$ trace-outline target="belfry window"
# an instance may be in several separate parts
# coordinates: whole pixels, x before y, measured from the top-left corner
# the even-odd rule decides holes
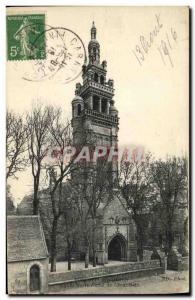
[[[93,96],[93,110],[98,111],[99,105],[99,97],[97,96]]]
[[[104,76],[102,74],[100,77],[100,83],[103,84],[104,84]]]
[[[94,81],[97,82],[98,82],[98,74],[96,72],[94,75]]]
[[[79,117],[81,114],[81,104],[78,104],[78,110],[77,113]]]
[[[102,113],[106,113],[107,104],[107,100],[106,99],[102,99]]]

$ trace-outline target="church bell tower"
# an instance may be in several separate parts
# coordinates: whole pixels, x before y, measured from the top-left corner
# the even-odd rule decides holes
[[[93,22],[90,34],[91,38],[88,45],[88,63],[83,65],[82,70],[82,83],[76,83],[75,96],[72,102],[72,116],[73,142],[76,149],[83,149],[83,146],[93,147],[101,146],[109,150],[114,149],[118,149],[118,139],[119,121],[118,112],[114,105],[114,81],[111,79],[107,79],[107,63],[104,59],[101,63],[100,54],[100,45],[97,39],[97,31],[94,22]],[[105,264],[114,257],[120,260],[129,261],[137,261],[137,248],[135,239],[134,226],[132,219],[126,207],[125,202],[118,188],[118,159],[112,159],[110,162],[109,159],[106,170],[112,189],[112,195],[108,202],[104,202],[104,198],[98,209],[98,218],[96,218],[96,228],[95,239],[96,257],[98,264]],[[89,164],[85,161],[79,165],[79,168],[75,170],[72,176],[76,180],[76,184],[80,184],[84,178],[85,183],[90,182],[93,171],[96,172],[93,160]]]
[[[107,147],[109,149],[112,147],[118,148],[118,127],[119,123],[118,112],[114,105],[114,82],[111,78],[107,80],[107,64],[106,60],[100,61],[100,45],[96,38],[97,38],[97,31],[94,22],[93,22],[90,34],[91,38],[88,47],[88,64],[84,64],[82,68],[82,75],[83,83],[76,83],[75,96],[72,102],[72,116],[73,138],[73,142],[75,146],[90,144]],[[114,162],[112,167],[113,171],[113,177],[117,176],[118,165]]]

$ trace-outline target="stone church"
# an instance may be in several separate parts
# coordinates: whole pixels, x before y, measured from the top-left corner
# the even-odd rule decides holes
[[[88,64],[85,64],[82,69],[82,75],[83,83],[76,83],[75,96],[72,102],[72,118],[73,142],[76,149],[91,144],[97,146],[103,146],[109,149],[114,148],[118,149],[118,141],[119,119],[118,112],[115,106],[114,95],[114,81],[111,79],[107,79],[107,61],[100,62],[100,45],[96,38],[97,32],[94,22],[91,29],[91,39],[88,45]],[[118,188],[118,164],[116,160],[112,160],[109,169],[110,180],[112,183],[112,192],[109,201],[103,201],[98,208],[95,240],[96,248],[96,262],[103,265],[110,262],[108,260],[129,261],[137,261],[136,227],[131,215],[126,208],[126,203],[121,194]],[[146,226],[147,234],[146,238],[143,242],[146,251],[151,250],[151,246],[162,248],[164,231],[158,213],[146,216],[148,222]],[[39,191],[39,196],[43,214],[40,209],[40,216],[48,249],[50,253],[50,224],[51,206],[48,189]],[[63,221],[60,218],[57,239],[57,261],[63,261],[67,259],[67,252],[66,233],[64,229]],[[186,217],[182,211],[178,211],[178,215],[174,230],[175,232],[177,248],[182,252],[184,247],[184,232],[183,227]],[[82,239],[81,223],[76,238],[72,253],[72,257],[79,260],[83,260],[86,252],[84,241]],[[22,215],[33,215],[32,201],[33,195],[27,195],[17,207],[17,214]],[[72,181],[76,177],[81,178],[84,169],[80,168],[77,174],[72,173]],[[63,186],[64,196],[69,194],[68,182],[64,182]]]
[[[107,64],[106,60],[100,61],[100,45],[96,38],[97,32],[94,22],[91,29],[91,39],[88,45],[88,64],[83,66],[82,73],[83,84],[79,83],[76,84],[75,96],[72,102],[72,117],[73,141],[75,146],[84,145],[87,143],[87,137],[90,137],[96,145],[106,146],[109,150],[112,147],[118,147],[118,139],[119,121],[118,112],[115,106],[114,95],[114,81],[111,79],[107,79]],[[99,210],[99,217],[98,235],[96,248],[97,254],[97,263],[102,264],[108,263],[108,260],[137,261],[137,252],[135,236],[135,226],[132,219],[125,206],[125,202],[117,188],[117,184],[118,164],[114,159],[111,164],[113,186],[112,199],[107,205],[103,206]]]
[[[96,39],[96,35],[97,31],[93,22],[91,30],[91,39],[88,46],[88,64],[83,66],[82,73],[83,84],[76,83],[75,97],[72,101],[72,118],[73,140],[74,146],[79,149],[81,145],[86,145],[92,142],[96,146],[105,146],[108,150],[112,147],[118,149],[119,116],[113,99],[114,95],[114,82],[111,78],[107,80],[107,63],[105,60],[100,64],[100,45]],[[136,228],[133,220],[126,208],[125,201],[117,188],[118,164],[117,160],[112,160],[109,169],[110,179],[112,182],[112,196],[109,202],[101,203],[98,209],[98,222],[96,230],[96,259],[98,264],[105,264],[110,260],[133,261],[137,261]],[[63,260],[67,258],[66,249],[67,247],[63,223],[60,222],[57,240],[57,260]],[[18,214],[23,215],[32,215],[32,194],[25,197],[18,207]],[[79,237],[76,241],[73,252],[73,257],[79,260],[83,258],[85,251],[80,232]],[[41,207],[47,211],[50,204],[48,188],[39,192]],[[40,213],[48,249],[50,249],[50,244],[49,227],[47,218]],[[80,178],[83,171],[81,167],[78,176]],[[67,183],[64,182],[63,186],[66,191]],[[71,178],[74,180],[74,173]]]

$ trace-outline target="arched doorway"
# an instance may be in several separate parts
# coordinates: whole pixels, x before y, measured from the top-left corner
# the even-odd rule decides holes
[[[38,265],[33,265],[30,269],[30,290],[31,292],[40,291],[41,284],[40,283],[40,269]]]
[[[125,238],[121,235],[117,234],[111,240],[108,245],[108,260],[126,261],[126,253],[127,251],[126,246],[126,242]]]

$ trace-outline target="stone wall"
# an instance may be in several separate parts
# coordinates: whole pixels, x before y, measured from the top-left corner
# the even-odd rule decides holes
[[[156,268],[160,267],[160,261],[158,260],[152,260],[150,261],[145,261],[132,263],[130,262],[117,265],[113,265],[109,266],[110,265],[106,265],[103,267],[99,267],[91,269],[87,269],[75,271],[67,272],[60,272],[50,273],[49,276],[49,283],[56,282],[80,279],[93,277],[97,276],[110,275],[108,274],[118,273],[136,270],[147,269],[152,268]]]
[[[7,265],[8,280],[7,281],[7,291],[9,295],[12,294],[30,294],[30,267],[35,264],[39,266],[40,268],[40,272],[41,288],[40,293],[42,294],[47,293],[48,289],[48,258],[46,259],[29,261],[13,262],[9,262]]]
[[[158,274],[164,273],[164,268],[160,266],[159,260],[153,260],[153,261],[130,263],[126,263],[119,265],[108,266],[85,270],[68,272],[62,273],[50,273],[49,278],[49,292],[55,292],[60,291],[64,288],[95,285],[103,283],[110,281],[114,281],[126,279],[132,279],[145,276],[150,276]]]
[[[181,271],[189,270],[189,257],[188,256],[186,257],[182,257],[181,261],[180,270]]]

